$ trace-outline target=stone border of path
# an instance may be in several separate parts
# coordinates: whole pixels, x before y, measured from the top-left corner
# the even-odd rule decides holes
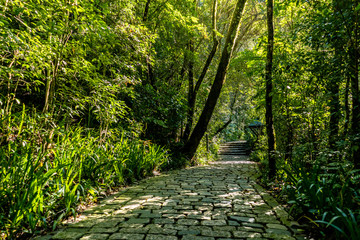
[[[214,162],[207,166],[201,166],[172,171],[162,175],[143,180],[136,185],[130,187],[105,199],[99,204],[84,211],[75,223],[68,223],[57,231],[45,236],[35,238],[39,240],[46,240],[50,239],[61,240],[72,239],[77,240],[120,239],[143,240],[215,240],[238,239],[283,239],[287,240],[304,239],[306,238],[292,226],[299,225],[294,221],[290,220],[286,211],[278,204],[274,198],[255,182],[257,171],[256,163],[248,161],[246,156],[226,156],[220,161]]]

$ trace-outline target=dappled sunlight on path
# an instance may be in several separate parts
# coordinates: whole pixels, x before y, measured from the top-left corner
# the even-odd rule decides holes
[[[68,224],[58,231],[39,239],[105,239],[158,240],[170,240],[185,239],[193,240],[238,239],[296,239],[292,226],[298,223],[289,220],[287,214],[279,205],[263,188],[256,184],[255,179],[257,172],[256,163],[248,161],[248,156],[222,156],[220,160],[212,163],[208,166],[202,166],[169,172],[160,176],[141,181],[138,185],[130,187],[104,200],[98,205],[84,211],[76,222]]]

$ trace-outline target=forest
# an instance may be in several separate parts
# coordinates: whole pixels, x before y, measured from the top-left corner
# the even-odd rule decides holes
[[[65,219],[76,214],[82,207],[95,202],[122,187],[160,172],[202,164],[215,160],[220,143],[244,139],[253,147],[249,159],[259,162],[262,177],[258,180],[278,198],[287,203],[290,211],[297,221],[306,222],[319,239],[360,239],[360,103],[359,80],[360,38],[360,0],[83,0],[0,0],[0,236],[4,239],[27,238],[56,228]],[[261,122],[263,126],[257,134],[248,127],[254,121]]]

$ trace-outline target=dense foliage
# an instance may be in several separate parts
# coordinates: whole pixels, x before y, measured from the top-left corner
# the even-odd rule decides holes
[[[278,176],[277,181],[270,183],[270,186],[282,189],[282,195],[287,197],[292,206],[292,211],[299,220],[308,221],[315,228],[320,229],[325,238],[334,235],[338,239],[358,239],[360,222],[360,186],[359,155],[358,106],[358,51],[358,27],[358,11],[360,5],[355,1],[337,1],[281,1],[275,4],[275,39],[273,75],[273,109],[276,138],[276,149],[273,153],[277,160]],[[261,161],[266,172],[268,159],[264,135],[259,139],[258,150],[253,153],[253,158]],[[250,54],[244,52],[241,56],[252,68],[251,74],[255,78],[261,79],[257,84],[262,85],[262,67],[255,66],[255,60],[246,59]],[[263,58],[266,53],[264,43],[266,37],[260,37],[258,47],[251,53]],[[259,91],[258,105],[263,106],[264,93]]]
[[[293,214],[302,219],[307,219],[326,236],[331,235],[346,239],[359,239],[360,211],[359,161],[360,151],[359,37],[359,3],[355,0],[315,0],[274,0],[274,52],[271,70],[272,92],[266,94],[265,71],[268,50],[267,1],[251,0],[65,0],[0,0],[0,230],[3,237],[26,236],[57,225],[64,218],[75,213],[79,204],[89,202],[127,183],[151,175],[153,171],[202,163],[208,159],[215,158],[219,143],[246,138],[255,147],[251,157],[260,162],[267,182],[269,156],[265,133],[258,135],[247,127],[256,120],[265,123],[266,96],[271,96],[275,138],[275,150],[271,152],[277,168],[276,178],[268,184],[272,187],[280,187],[282,195],[292,204]],[[195,157],[186,150],[197,149]],[[205,117],[210,122],[200,123]]]

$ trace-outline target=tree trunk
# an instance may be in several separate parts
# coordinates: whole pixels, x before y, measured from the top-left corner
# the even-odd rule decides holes
[[[339,77],[332,77],[330,80],[329,87],[328,92],[329,90],[330,98],[329,105],[330,109],[329,134],[330,132],[329,139],[329,145],[330,149],[334,149],[335,150],[336,145],[336,141],[338,137],[339,129],[340,113],[339,92],[339,85],[340,81]]]
[[[212,20],[213,34],[212,32],[213,36],[213,40],[216,40],[217,39],[216,35],[217,27],[217,0],[213,0],[212,15]]]
[[[349,76],[348,76],[347,77],[346,75],[345,97],[344,95],[345,100],[344,104],[345,110],[345,118],[344,131],[343,135],[346,137],[348,135],[349,131],[350,113],[349,100],[350,78]]]
[[[220,41],[216,37],[216,20],[217,4],[217,0],[214,0],[213,9],[213,19],[212,23],[213,27],[213,45],[212,49],[209,54],[201,73],[200,76],[193,88],[193,60],[190,60],[189,65],[189,82],[188,99],[188,103],[187,122],[184,134],[183,135],[183,141],[187,141],[190,135],[194,119],[195,108],[197,95],[199,89],[202,83],[205,78],[207,72],[215,55]],[[194,52],[193,43],[191,43],[190,50],[191,53]]]
[[[214,136],[215,136],[221,132],[225,129],[226,129],[228,125],[232,122],[232,121],[231,117],[226,123],[215,132]]]
[[[54,59],[50,61],[51,66],[52,67],[47,69],[47,73],[45,95],[45,102],[43,110],[43,113],[47,113],[49,111],[50,107],[54,107],[53,104],[55,97],[55,90],[56,81],[61,61],[62,63],[62,56],[63,51],[69,40],[72,35],[72,31],[71,29],[68,33],[64,33],[61,38],[60,42],[61,46],[57,51],[55,59]],[[51,35],[49,40],[50,42],[51,40]]]
[[[49,69],[47,69],[46,87],[45,94],[45,102],[43,110],[43,113],[47,113],[50,105],[51,105],[52,95],[51,97],[52,81],[51,74]]]
[[[286,92],[286,98],[285,102],[286,112],[286,124],[287,130],[286,137],[285,156],[285,161],[290,162],[291,165],[293,146],[293,139],[294,137],[292,124],[291,117],[289,102],[288,92]]]
[[[273,124],[272,101],[272,91],[273,87],[272,80],[273,51],[274,41],[273,13],[273,0],[267,0],[267,17],[268,37],[267,52],[266,71],[265,75],[266,85],[266,94],[265,98],[266,104],[266,128],[268,140],[268,152],[269,174],[269,179],[273,179],[276,174],[276,160],[274,155],[275,145],[275,137]]]
[[[359,44],[358,37],[359,31],[358,12],[353,11],[355,15],[354,18],[354,34],[352,43],[350,51],[349,50],[350,56],[350,77],[352,96],[352,118],[351,127],[352,133],[355,137],[353,141],[352,148],[352,159],[356,169],[360,168],[360,109],[359,79],[359,74],[359,50],[358,48]],[[356,1],[354,7],[358,6],[358,1]]]
[[[222,88],[225,78],[232,53],[240,21],[245,4],[246,0],[238,0],[235,8],[229,28],[224,47],[218,67],[216,75],[213,83],[208,97],[202,112],[198,121],[189,139],[185,145],[183,149],[183,153],[191,160],[194,156],[199,144],[207,129],[210,120],[214,110]]]
[[[148,14],[151,0],[147,0],[144,12],[143,19],[144,22],[147,21]]]
[[[149,84],[154,87],[155,87],[155,79],[152,66],[151,63],[150,57],[148,56],[146,56],[146,61],[148,70],[147,73],[147,81],[142,81],[143,85]]]
[[[177,89],[180,89],[183,83],[183,79],[186,71],[187,61],[188,61],[187,58],[187,54],[184,53],[184,57],[182,67],[180,71],[178,84],[177,85]]]
[[[360,136],[356,136],[360,133],[359,125],[360,121],[360,103],[358,74],[358,67],[359,55],[356,50],[351,52],[353,56],[352,63],[351,85],[352,95],[352,117],[351,126],[352,134],[353,134],[355,138],[353,142],[352,151],[352,156],[355,167],[358,168],[360,167],[360,142],[358,138],[360,137]]]
[[[221,132],[225,129],[226,129],[228,125],[232,122],[232,118],[233,114],[232,114],[237,98],[239,91],[239,90],[238,88],[235,92],[235,94],[231,102],[229,107],[230,111],[230,117],[228,121],[221,127],[217,130],[213,136],[213,137],[220,133]],[[234,48],[236,47],[235,45]]]
[[[195,109],[196,93],[194,89],[194,79],[193,72],[194,58],[192,55],[194,51],[193,43],[192,39],[189,44],[189,49],[191,56],[189,57],[188,68],[188,102],[187,117],[187,121],[185,129],[184,136],[183,136],[185,141],[188,140],[193,124],[194,113]]]
[[[214,57],[216,53],[218,45],[219,45],[219,40],[215,39],[214,40],[214,41],[212,49],[206,61],[201,74],[198,80],[197,81],[194,91],[194,92],[196,95],[204,79],[207,72]]]
[[[336,145],[336,141],[338,138],[339,131],[340,113],[340,106],[339,93],[340,83],[342,79],[341,75],[342,63],[341,57],[340,53],[343,51],[342,46],[343,45],[340,39],[335,39],[333,43],[335,53],[334,56],[334,61],[335,65],[333,66],[332,75],[329,80],[328,90],[327,90],[330,96],[329,103],[330,112],[329,133],[329,145],[330,149],[335,149]],[[339,4],[338,0],[334,0],[333,3],[334,15],[338,15],[340,8],[341,10],[341,5]]]

